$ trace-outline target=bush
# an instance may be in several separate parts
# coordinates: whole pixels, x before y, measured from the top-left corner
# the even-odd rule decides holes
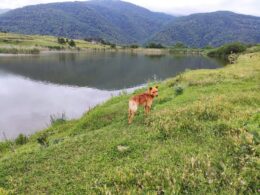
[[[19,134],[19,135],[15,140],[16,145],[23,145],[27,143],[28,141],[28,137],[22,134]]]
[[[55,115],[51,115],[50,118],[51,125],[60,124],[65,122],[66,121],[66,117],[65,113],[62,113],[61,116]]]
[[[172,46],[174,47],[172,48],[180,48],[183,49],[188,47],[184,44],[180,42],[178,42]]]
[[[175,93],[176,96],[183,94],[184,88],[181,86],[176,86],[174,87]]]
[[[37,142],[42,146],[47,147],[49,146],[49,143],[47,138],[48,138],[47,134],[43,134],[37,138]]]
[[[139,48],[139,45],[135,44],[131,45],[130,44],[130,48],[136,49],[134,48]]]
[[[224,45],[221,47],[211,51],[208,54],[208,56],[213,57],[222,57],[227,58],[228,55],[232,54],[236,54],[244,52],[247,48],[247,46],[246,45],[242,43],[236,42],[237,43],[232,43]]]
[[[68,43],[70,47],[76,47],[76,45],[75,41],[71,39]]]
[[[116,44],[112,44],[109,46],[113,49],[117,48],[116,47]]]
[[[64,38],[58,37],[57,40],[59,44],[65,44],[66,42],[66,40]]]
[[[49,46],[47,47],[51,50],[63,50],[66,49],[62,46]]]
[[[165,48],[162,44],[150,43],[145,47],[148,48]]]

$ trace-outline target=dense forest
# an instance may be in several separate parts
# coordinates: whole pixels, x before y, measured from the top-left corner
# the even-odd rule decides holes
[[[218,12],[199,14],[195,14],[188,16],[184,17],[180,17],[173,21],[169,24],[160,32],[155,35],[151,40],[152,41],[165,44],[166,45],[172,45],[181,42],[188,46],[195,47],[215,46],[219,46],[229,42],[236,42],[236,41],[248,43],[260,43],[260,17],[256,17],[238,14],[230,12],[224,11],[218,11]]]
[[[12,10],[0,16],[0,29],[4,31],[27,34],[34,34],[62,36],[74,39],[102,39],[109,42],[119,44],[141,44],[148,45],[152,43],[167,45],[173,45],[177,43],[181,43],[187,46],[194,47],[219,46],[226,43],[233,42],[260,43],[260,17],[249,16],[225,11],[220,11],[211,13],[195,14],[187,16],[177,17],[161,13],[153,12],[133,4],[121,1],[116,1],[98,0],[83,2],[74,2],[43,4]]]
[[[78,2],[56,3],[29,6],[19,9],[13,10],[1,16],[0,21],[0,28],[12,32],[16,32],[26,34],[36,34],[62,36],[73,38],[102,38],[108,41],[116,43],[137,43],[142,42],[160,29],[175,17],[165,14],[152,12],[148,10],[129,3],[118,1],[112,1],[108,3],[105,1],[89,1],[87,2]]]

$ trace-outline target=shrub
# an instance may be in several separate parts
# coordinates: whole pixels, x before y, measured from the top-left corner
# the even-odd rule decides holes
[[[227,58],[228,55],[232,54],[236,54],[244,52],[247,48],[247,46],[245,44],[237,42],[233,43],[226,44],[221,47],[211,51],[208,54],[208,56],[213,57],[222,57]]]
[[[64,38],[58,37],[57,40],[59,44],[65,44],[66,42],[66,40]]]
[[[175,86],[174,87],[175,95],[177,96],[183,94],[184,88],[183,86],[179,85]]]
[[[47,134],[43,134],[37,138],[37,141],[41,146],[48,147],[49,143],[47,138],[48,138]]]
[[[28,137],[22,134],[18,134],[20,135],[15,139],[15,143],[18,145],[23,145],[27,143],[28,141]]]
[[[135,44],[131,45],[130,44],[130,48],[136,49],[134,48],[139,48],[139,45]]]
[[[47,47],[51,50],[64,50],[64,47],[62,46],[49,46]]]
[[[188,47],[184,44],[180,42],[178,42],[172,46],[174,47],[172,48],[186,48]]]
[[[117,48],[116,47],[116,44],[112,44],[109,46],[113,49]]]
[[[50,118],[51,125],[64,123],[66,121],[66,117],[65,113],[62,113],[61,116],[55,115],[51,115]]]
[[[162,44],[158,43],[160,44],[153,43],[149,43],[146,47],[147,48],[165,48]]]
[[[75,41],[71,39],[68,43],[70,47],[76,47],[76,45]]]

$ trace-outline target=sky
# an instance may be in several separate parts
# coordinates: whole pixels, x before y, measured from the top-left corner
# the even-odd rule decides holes
[[[226,10],[244,14],[260,16],[260,0],[123,0],[125,1],[133,3],[149,9],[153,11],[157,11],[177,15],[186,15],[194,13],[209,12],[221,10]],[[0,0],[0,8],[4,9],[6,8],[10,8],[12,9],[29,5],[37,4],[42,3],[61,2],[68,1],[75,1],[73,0]],[[79,1],[86,1],[84,0],[76,0]]]

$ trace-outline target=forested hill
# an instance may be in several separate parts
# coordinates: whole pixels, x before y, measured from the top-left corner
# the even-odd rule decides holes
[[[143,44],[151,42],[161,43],[165,45],[172,45],[181,42],[191,47],[203,47],[208,45],[215,46],[219,46],[225,43],[238,41],[248,43],[260,43],[260,17],[251,16],[233,13],[234,12],[221,11],[209,13],[197,14],[193,14],[188,16],[176,17],[162,13],[152,12],[146,9],[133,4],[117,0],[92,0],[94,1],[78,2],[54,3],[29,6],[23,8],[12,10],[4,14],[0,15],[0,30],[5,31],[27,34],[35,34],[61,36],[80,39],[85,38],[101,38],[107,41],[119,44],[135,44],[133,43]]]
[[[194,14],[189,16],[181,17],[177,18],[169,24],[160,32],[155,35],[150,41],[162,43],[168,45],[174,44],[178,42],[181,42],[189,46],[196,47],[203,47],[208,45],[215,46],[219,46],[225,43],[237,41],[249,43],[260,43],[260,17],[257,17],[233,13],[233,12],[222,11],[218,11],[218,12],[198,14]]]
[[[28,34],[39,34],[60,36],[64,36],[72,38],[90,38],[88,37],[102,38],[108,41],[119,43],[139,43],[143,42],[152,35],[162,29],[165,24],[172,20],[174,16],[153,12],[133,4],[121,1],[107,0],[94,0],[96,1],[78,2],[55,3],[35,5],[13,10],[5,14],[0,17],[0,28],[7,31]]]

